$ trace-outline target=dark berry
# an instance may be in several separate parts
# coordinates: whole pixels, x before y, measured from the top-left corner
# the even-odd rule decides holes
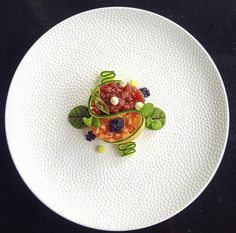
[[[150,91],[145,87],[138,89],[143,93],[144,97],[149,97],[150,95]]]
[[[96,134],[95,136],[92,131],[89,131],[86,135],[86,140],[90,141],[90,142],[96,138]]]
[[[110,125],[110,131],[113,132],[117,133],[121,131],[124,127],[124,119],[122,118],[118,118],[111,120]]]

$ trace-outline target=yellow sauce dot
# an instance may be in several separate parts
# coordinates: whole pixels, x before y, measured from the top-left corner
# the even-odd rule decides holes
[[[130,83],[132,86],[137,87],[138,85],[138,81],[136,80],[131,80]]]
[[[97,148],[99,153],[105,153],[107,150],[105,146],[103,145],[99,145],[98,148]]]

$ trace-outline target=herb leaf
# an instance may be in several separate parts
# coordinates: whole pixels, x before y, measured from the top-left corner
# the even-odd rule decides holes
[[[154,110],[154,105],[151,103],[146,103],[141,110],[142,115],[145,117],[146,117],[152,114]]]
[[[159,108],[154,108],[153,113],[152,111],[151,115],[146,118],[145,124],[148,129],[155,130],[160,130],[164,125],[166,121],[166,117],[164,112]]]
[[[84,122],[86,126],[91,127],[92,125],[93,117],[88,117],[90,118],[84,117],[83,118],[83,122]]]
[[[86,126],[87,125],[89,127],[93,126],[94,128],[98,128],[100,125],[100,120],[98,118],[92,117],[88,117],[90,118],[83,117],[83,120]]]
[[[74,108],[70,111],[68,119],[69,119],[69,121],[73,127],[80,129],[85,128],[87,127],[83,120],[84,117],[90,117],[90,114],[87,107],[85,106],[79,105],[81,106],[78,106]]]
[[[93,127],[98,128],[100,125],[100,120],[97,118],[93,117],[92,121],[92,125]]]

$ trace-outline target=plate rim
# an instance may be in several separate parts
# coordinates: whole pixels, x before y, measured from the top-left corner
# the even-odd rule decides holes
[[[113,232],[114,231],[122,232],[125,231],[134,231],[149,228],[164,222],[180,213],[194,202],[205,190],[212,180],[219,168],[223,158],[227,145],[229,135],[230,121],[230,116],[229,103],[226,89],[223,80],[219,71],[214,61],[202,44],[189,32],[184,28],[178,24],[166,17],[152,11],[134,7],[118,6],[109,6],[103,7],[95,8],[83,11],[75,14],[57,23],[52,27],[46,31],[35,41],[33,43],[23,56],[18,64],[16,69],[12,77],[8,90],[7,97],[5,103],[4,125],[8,148],[14,165],[20,177],[24,183],[34,196],[45,206],[58,215],[69,221],[87,228],[98,230],[109,231]],[[56,27],[68,20],[76,17],[80,15],[86,14],[91,12],[109,10],[117,10],[115,9],[125,10],[129,10],[138,12],[142,12],[146,14],[152,15],[161,19],[177,27],[183,32],[197,44],[207,58],[214,69],[218,77],[222,89],[224,94],[224,98],[226,106],[226,111],[225,113],[227,118],[226,127],[226,131],[225,135],[224,142],[218,161],[209,178],[203,186],[192,199],[188,202],[181,208],[173,212],[173,213],[162,220],[154,224],[142,227],[134,228],[127,230],[123,230],[104,228],[95,228],[90,226],[86,224],[82,224],[78,221],[75,221],[67,217],[62,213],[53,209],[48,205],[32,190],[30,185],[26,181],[21,174],[15,161],[9,141],[6,118],[7,120],[7,113],[9,98],[11,91],[14,78],[22,62],[37,42]]]

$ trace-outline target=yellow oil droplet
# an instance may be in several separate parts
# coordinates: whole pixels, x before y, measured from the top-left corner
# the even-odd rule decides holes
[[[138,85],[138,81],[136,80],[131,80],[130,83],[132,86],[137,87]]]
[[[99,145],[98,148],[97,148],[99,153],[105,153],[107,150],[105,146],[103,145]]]

